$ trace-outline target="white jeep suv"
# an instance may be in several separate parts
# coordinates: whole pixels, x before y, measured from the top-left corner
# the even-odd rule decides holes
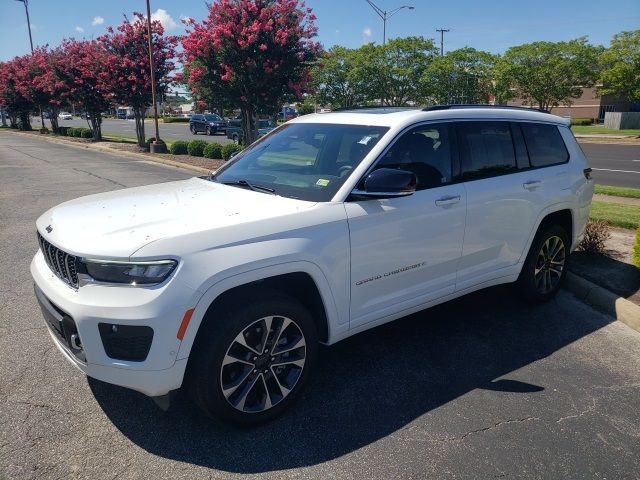
[[[170,392],[184,385],[201,408],[211,416],[241,423],[256,423],[276,416],[298,396],[316,359],[318,343],[331,344],[378,325],[491,285],[513,282],[527,300],[548,300],[557,292],[565,274],[568,256],[583,236],[593,191],[589,166],[565,119],[530,109],[469,106],[438,106],[423,110],[383,108],[304,116],[288,122],[256,142],[209,176],[94,195],[63,203],[36,220],[40,247],[31,264],[36,293],[53,341],[68,360],[89,376],[143,392],[166,404]]]

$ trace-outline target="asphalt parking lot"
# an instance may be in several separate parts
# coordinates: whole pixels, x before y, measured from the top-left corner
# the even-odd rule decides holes
[[[193,173],[162,165],[47,142],[0,131],[0,261],[0,390],[0,478],[181,479],[257,477],[262,478],[369,478],[638,478],[640,467],[640,334],[589,308],[564,291],[551,303],[533,307],[518,302],[508,287],[492,288],[411,316],[322,349],[316,378],[296,406],[280,419],[257,428],[243,429],[217,425],[205,418],[183,394],[179,394],[166,414],[141,394],[86,378],[63,358],[50,339],[33,294],[29,263],[37,248],[34,221],[43,211],[63,201],[86,194],[191,177]]]

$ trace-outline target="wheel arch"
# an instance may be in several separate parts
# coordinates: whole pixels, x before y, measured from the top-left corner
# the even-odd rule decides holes
[[[559,204],[545,209],[539,216],[535,227],[532,231],[525,250],[523,250],[520,262],[523,264],[537,234],[545,228],[552,225],[558,225],[566,230],[572,243],[575,241],[574,230],[575,230],[574,221],[574,213],[569,205]]]
[[[198,335],[207,321],[213,321],[215,310],[226,301],[241,298],[243,293],[250,289],[259,288],[279,291],[295,298],[300,301],[311,314],[318,329],[318,335],[321,342],[330,344],[332,336],[336,333],[331,325],[337,325],[338,313],[328,282],[318,267],[308,262],[298,262],[292,265],[283,265],[255,270],[224,279],[214,284],[205,292],[197,303],[178,352],[177,359],[183,359],[189,356]]]

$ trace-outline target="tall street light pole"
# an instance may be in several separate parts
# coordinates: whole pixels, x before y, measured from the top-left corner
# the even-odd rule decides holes
[[[407,5],[400,6],[390,11],[384,11],[370,0],[366,0],[367,2],[378,15],[382,18],[383,22],[383,45],[387,44],[386,43],[386,23],[387,19],[391,18],[394,14],[403,9],[413,10],[415,7]]]
[[[29,13],[28,8],[28,0],[15,0],[24,4],[27,20],[30,44],[31,53],[33,54],[34,47],[33,46],[32,34],[31,30]],[[42,108],[40,107],[40,108],[41,127],[43,131],[45,127],[44,124],[44,119],[42,111]]]
[[[153,57],[153,44],[152,39],[150,1],[146,0],[147,14],[148,40],[148,44],[150,67],[150,73],[152,92],[152,99],[154,111],[155,137],[155,141],[150,143],[150,151],[156,153],[166,153],[166,144],[160,140],[158,121],[158,114],[156,96],[156,90],[155,75]]]

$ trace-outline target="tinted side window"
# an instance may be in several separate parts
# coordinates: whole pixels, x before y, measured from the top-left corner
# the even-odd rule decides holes
[[[505,122],[461,122],[457,125],[460,148],[460,153],[462,172],[462,178],[466,180],[501,174],[516,169],[516,159],[509,124]]]
[[[394,168],[411,171],[416,174],[418,179],[417,190],[441,186],[450,183],[452,179],[451,146],[451,124],[430,124],[417,127],[404,134],[398,139],[377,164],[375,168]]]
[[[569,157],[567,150],[558,128],[554,125],[527,123],[522,123],[521,128],[528,151],[531,164],[534,167],[540,167],[563,163],[567,161]]]

